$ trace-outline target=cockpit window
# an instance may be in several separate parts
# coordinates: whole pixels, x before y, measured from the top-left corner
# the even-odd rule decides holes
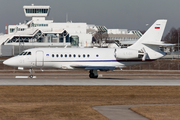
[[[19,55],[23,55],[25,53],[23,52]]]
[[[28,53],[26,52],[22,55],[26,55]]]
[[[20,55],[31,55],[31,52],[21,52],[23,53],[19,54]]]
[[[27,55],[31,55],[31,52],[28,52]]]

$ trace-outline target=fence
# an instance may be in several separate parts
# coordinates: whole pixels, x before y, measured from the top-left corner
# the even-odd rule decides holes
[[[180,70],[180,59],[159,59],[159,60],[152,62],[142,64],[130,66],[123,69],[125,70]]]

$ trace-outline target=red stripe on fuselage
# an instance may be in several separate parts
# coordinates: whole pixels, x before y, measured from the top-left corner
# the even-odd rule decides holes
[[[36,61],[39,62],[150,62],[155,60],[148,60],[144,61],[140,60],[95,60],[89,61],[85,61],[81,60],[83,61]]]

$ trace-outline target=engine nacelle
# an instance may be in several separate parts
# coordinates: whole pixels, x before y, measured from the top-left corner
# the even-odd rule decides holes
[[[116,59],[136,59],[140,58],[139,55],[140,55],[138,50],[129,49],[125,48],[126,49],[115,49],[115,55]]]

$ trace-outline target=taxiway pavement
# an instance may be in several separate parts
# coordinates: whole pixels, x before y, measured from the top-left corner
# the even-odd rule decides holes
[[[1,77],[0,80],[0,85],[67,85],[86,86],[180,86],[180,78],[178,77],[168,77],[170,78],[164,77],[166,78],[158,77],[135,77],[137,78],[131,77],[113,78],[105,78],[91,79],[87,77],[50,77],[48,78],[42,77],[30,79],[31,78],[21,78],[5,77]]]
[[[109,106],[96,106],[92,108],[94,109],[105,116],[111,120],[121,120],[119,119],[124,120],[150,120],[136,113],[129,109],[132,107],[143,106],[147,106],[145,105],[111,105]]]

